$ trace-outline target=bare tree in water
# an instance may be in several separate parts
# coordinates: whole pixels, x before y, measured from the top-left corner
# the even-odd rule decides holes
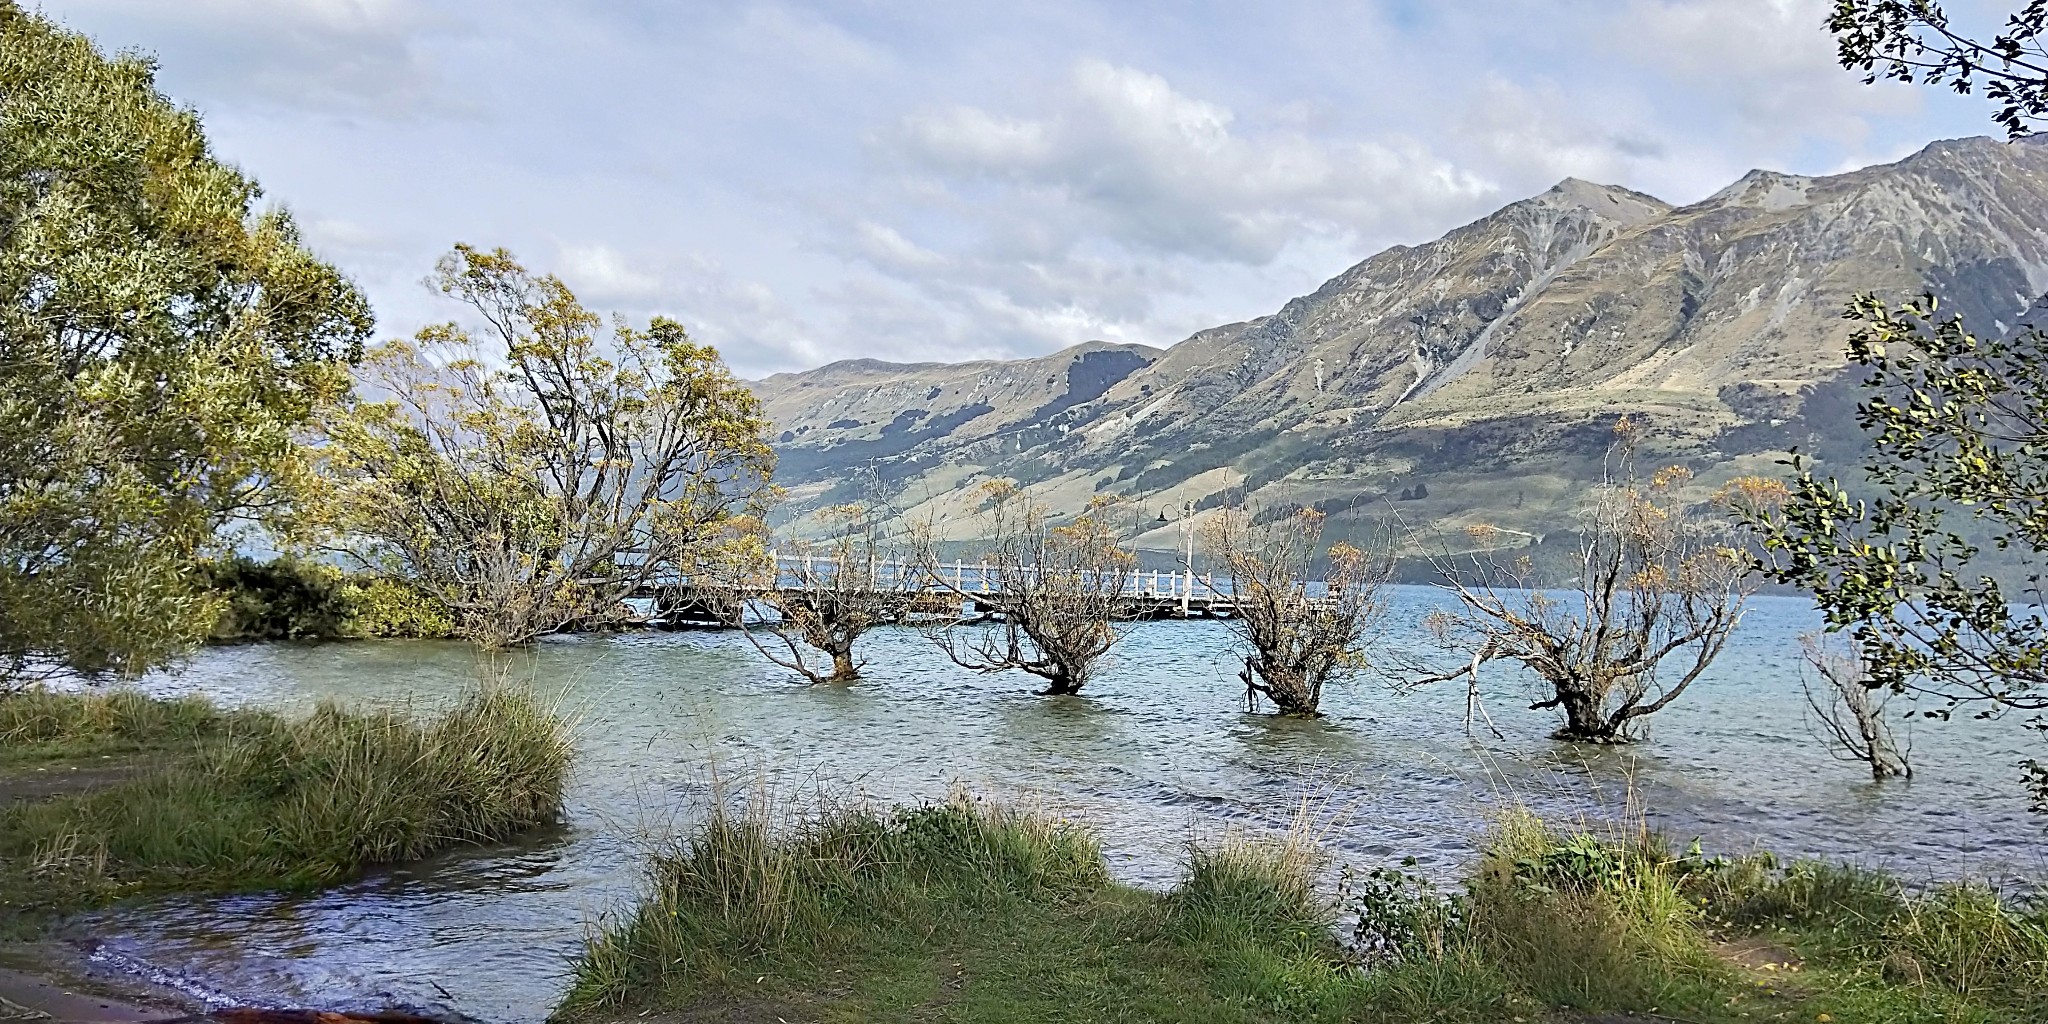
[[[750,642],[770,661],[815,683],[848,683],[858,680],[863,663],[853,654],[858,640],[874,626],[897,620],[906,608],[910,572],[877,537],[872,510],[859,504],[826,509],[818,518],[840,534],[824,542],[789,540],[771,550],[757,549],[748,560],[746,578],[738,589],[775,612],[772,622],[742,623]]]
[[[936,644],[956,664],[982,673],[1017,669],[1044,679],[1043,695],[1075,694],[1084,686],[1101,656],[1120,638],[1112,623],[1135,568],[1135,556],[1118,542],[1109,503],[1099,499],[1064,523],[1009,481],[984,485],[981,531],[986,540],[970,580],[957,566],[949,573],[927,524],[919,530],[918,560],[925,577],[948,591],[955,600],[976,607],[979,615],[949,621],[931,632]]]
[[[1913,775],[1908,750],[1898,743],[1885,713],[1893,692],[1868,676],[1856,651],[1829,647],[1823,635],[1809,634],[1801,637],[1801,645],[1810,673],[1801,672],[1802,689],[1822,741],[1836,759],[1865,763],[1876,781],[1894,777],[1909,778]]]
[[[1632,471],[1635,428],[1623,419],[1610,458],[1610,475],[1583,516],[1575,578],[1549,588],[1526,557],[1504,566],[1483,552],[1464,559],[1441,558],[1437,565],[1459,606],[1432,621],[1440,641],[1470,658],[1458,668],[1417,679],[1418,685],[1466,677],[1476,689],[1479,668],[1493,661],[1513,662],[1533,674],[1550,692],[1530,709],[1561,711],[1564,721],[1555,734],[1558,739],[1610,743],[1628,740],[1642,719],[1676,702],[1721,652],[1741,617],[1751,590],[1746,559],[1725,543],[1723,518],[1691,514],[1678,494],[1689,473],[1678,466],[1660,470],[1643,482]]]
[[[1349,544],[1321,545],[1325,515],[1307,508],[1276,523],[1261,524],[1245,509],[1225,509],[1217,514],[1205,530],[1205,539],[1225,572],[1234,613],[1226,622],[1249,651],[1241,678],[1247,686],[1247,707],[1254,709],[1261,694],[1283,715],[1315,717],[1325,684],[1333,677],[1365,668],[1368,634],[1386,610],[1379,591],[1391,576],[1391,561]],[[1322,581],[1311,582],[1320,565]]]

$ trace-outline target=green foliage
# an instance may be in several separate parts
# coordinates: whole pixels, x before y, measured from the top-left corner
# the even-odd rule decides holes
[[[379,576],[355,576],[344,579],[339,591],[347,609],[344,636],[365,638],[405,638],[434,639],[452,637],[456,631],[454,621],[447,607],[415,586],[403,581]]]
[[[335,566],[290,556],[260,562],[237,555],[211,565],[212,584],[221,597],[222,613],[212,638],[225,641],[292,639],[381,638],[440,638],[452,635],[452,622],[446,608],[405,582],[378,576],[348,575]]]
[[[263,563],[238,554],[210,565],[211,586],[223,595],[221,616],[211,636],[216,640],[308,639],[341,636],[350,613],[340,572],[331,567],[286,556]]]
[[[320,487],[302,526],[373,572],[404,581],[451,612],[455,632],[488,648],[520,643],[545,633],[610,617],[642,583],[676,572],[689,573],[710,536],[737,514],[758,511],[773,463],[758,402],[709,347],[693,343],[675,321],[656,317],[644,331],[620,324],[601,341],[601,324],[556,277],[531,274],[507,253],[459,246],[437,266],[434,284],[488,322],[492,336],[484,340],[451,323],[372,349],[363,367],[374,398],[360,397],[324,422]]]
[[[0,906],[15,913],[56,911],[134,893],[170,890],[226,890],[333,882],[370,865],[413,859],[457,845],[495,841],[556,819],[572,748],[558,716],[530,696],[501,687],[485,687],[435,719],[424,721],[394,710],[353,711],[329,704],[300,720],[248,712],[226,717],[194,702],[176,702],[150,714],[139,714],[147,698],[46,695],[0,699],[0,725],[8,724],[8,705],[23,699],[31,710],[9,726],[55,741],[120,730],[190,729],[203,720],[217,726],[191,756],[96,790],[0,806]]]
[[[1969,29],[1952,21],[1941,3],[1930,0],[1837,0],[1826,27],[1837,36],[1839,63],[1864,72],[1866,84],[1885,79],[1947,86],[1961,95],[1979,91],[2000,105],[1993,118],[2015,139],[2027,136],[2048,119],[2048,47],[2043,46],[2043,32],[2048,29],[2048,0],[2029,0],[1986,40],[1976,39]]]
[[[299,475],[295,437],[317,408],[347,389],[344,368],[370,330],[369,306],[349,282],[306,250],[290,217],[278,210],[254,213],[257,184],[210,153],[197,116],[158,94],[146,59],[102,56],[87,39],[0,0],[0,686],[51,671],[134,673],[169,660],[207,634],[217,617],[197,562],[223,523],[268,510]]]
[[[1763,568],[1778,580],[1812,590],[1830,629],[1849,633],[1865,663],[1870,685],[1919,690],[1988,712],[2048,709],[2048,621],[2040,566],[2048,556],[2048,334],[2034,328],[2002,340],[1969,334],[1959,316],[1941,316],[1933,296],[1895,307],[1865,295],[1849,312],[1861,325],[1851,337],[1850,359],[1871,371],[1857,418],[1873,444],[1863,468],[1869,493],[1858,497],[1835,478],[1819,478],[1795,457],[1790,496],[1775,513],[1748,515],[1767,552]],[[2023,555],[2033,568],[2015,594],[1987,573],[1971,571],[1983,543]],[[2048,801],[2048,774],[2033,766],[2031,776],[2037,795]],[[1978,541],[1968,539],[1956,521],[1966,521]]]

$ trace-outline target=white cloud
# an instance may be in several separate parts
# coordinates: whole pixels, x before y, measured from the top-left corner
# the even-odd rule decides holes
[[[1008,115],[960,105],[912,115],[878,142],[915,171],[951,179],[955,188],[988,181],[1011,187],[1005,206],[1028,209],[1031,224],[1068,223],[1070,236],[1090,232],[1134,249],[1259,265],[1270,261],[1301,231],[1373,231],[1435,217],[1497,190],[1486,178],[1448,162],[1412,139],[1317,139],[1286,123],[1242,127],[1231,109],[1180,93],[1161,75],[1091,59],[1078,62],[1047,110]]]
[[[571,281],[596,309],[674,315],[750,373],[852,357],[939,359],[1035,353],[1093,338],[1168,344],[1199,328],[1265,314],[1388,244],[1420,242],[1571,175],[1638,188],[1680,203],[1700,199],[1753,165],[1816,174],[1897,156],[1937,137],[1986,132],[1983,102],[1910,87],[1868,88],[1837,67],[1820,19],[1828,0],[1602,0],[1572,3],[1288,0],[1187,9],[1157,0],[894,5],[855,0],[701,0],[686,4],[547,0],[29,0],[112,49],[137,48],[161,57],[161,87],[202,111],[215,146],[299,215],[310,243],[362,283],[394,336],[451,313],[418,282],[452,241],[506,246]]]
[[[407,114],[441,102],[439,77],[423,55],[419,36],[454,23],[448,13],[406,0],[92,0],[66,0],[54,14],[69,25],[89,31],[115,49],[138,48],[159,58],[165,79],[238,103],[265,103],[283,107],[394,115]]]
[[[1918,108],[1920,91],[1903,85],[1867,86],[1838,65],[1832,37],[1822,29],[1833,0],[1632,0],[1614,23],[1606,43],[1658,73],[1679,80],[1694,93],[1694,109],[1723,122],[1752,144],[1772,145],[1811,135],[1857,145],[1869,135],[1868,115],[1906,113]]]
[[[658,299],[664,291],[660,278],[636,265],[616,249],[600,243],[586,244],[566,244],[559,247],[557,272],[586,303],[608,304],[619,303],[639,303]]]

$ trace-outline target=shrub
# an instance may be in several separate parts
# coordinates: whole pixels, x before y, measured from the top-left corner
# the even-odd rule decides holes
[[[445,605],[416,588],[386,577],[367,576],[351,578],[343,584],[342,593],[348,610],[342,635],[365,638],[399,638],[444,639],[454,634],[454,617]]]
[[[345,574],[336,566],[285,555],[264,563],[239,555],[212,563],[211,586],[225,597],[221,617],[212,634],[217,641],[360,638],[444,638],[453,634],[453,617],[444,605],[404,582],[380,576]]]
[[[336,567],[285,556],[263,563],[238,554],[209,565],[210,586],[227,597],[211,637],[216,640],[308,639],[341,635],[348,612],[347,601],[341,590],[342,575]]]

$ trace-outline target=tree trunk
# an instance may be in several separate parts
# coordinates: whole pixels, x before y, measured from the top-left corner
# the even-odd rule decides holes
[[[1619,727],[1603,713],[1602,702],[1587,690],[1576,686],[1559,686],[1555,705],[1565,710],[1566,724],[1553,734],[1554,739],[1579,742],[1613,743],[1618,741]]]
[[[1047,685],[1036,693],[1039,695],[1055,696],[1077,694],[1081,688],[1082,680],[1066,670],[1055,669],[1053,674],[1044,676]]]
[[[832,650],[834,672],[827,682],[842,683],[856,681],[861,677],[851,655],[850,645],[845,648]]]

